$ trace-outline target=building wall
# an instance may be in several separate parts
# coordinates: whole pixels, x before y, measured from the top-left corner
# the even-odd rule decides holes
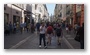
[[[76,4],[73,4],[73,26],[74,28],[74,24],[76,23]]]
[[[37,22],[40,21],[41,15],[42,15],[40,11],[41,7],[41,5],[39,4],[32,4],[32,14],[33,12],[32,17],[36,23]]]
[[[55,7],[54,13],[55,17],[55,20],[57,18],[62,19],[66,19],[66,21],[67,23],[72,25],[74,27],[75,22],[76,23],[79,23],[80,25],[81,26],[84,21],[84,5],[82,4],[57,4]],[[58,17],[59,14],[60,16],[60,12],[62,14],[61,17]],[[79,16],[77,16],[77,13],[80,12]],[[62,7],[63,8],[60,7],[61,5]],[[60,9],[61,9],[61,10],[60,11]]]
[[[47,16],[43,19],[46,21],[49,21],[49,14],[45,3],[43,7],[44,11],[44,14],[43,15]]]
[[[43,15],[49,16],[47,15],[48,13],[46,9],[45,10],[44,4],[32,4],[32,13],[36,15],[32,15],[36,17],[34,18],[35,22],[40,22],[42,20],[47,19],[43,17],[45,16]],[[35,8],[36,5],[36,10]]]
[[[76,4],[76,13],[80,11],[81,11],[81,4]]]
[[[73,7],[73,28],[75,23],[81,24],[80,25],[81,27],[83,22],[84,24],[84,4],[74,4]],[[79,14],[78,15],[78,13],[79,13]],[[76,16],[76,14],[77,14],[77,15]]]
[[[7,17],[6,17],[8,13],[8,20],[7,20],[9,24],[10,20],[12,23],[12,24],[16,21],[13,22],[14,19],[16,19],[12,17],[15,16],[20,17],[17,19],[20,19],[19,23],[23,22],[24,23],[25,22],[25,18],[26,14],[24,14],[24,11],[31,11],[33,14],[32,13],[30,17],[36,21],[34,22],[38,22],[39,21],[40,23],[40,20],[47,19],[49,16],[48,11],[47,11],[45,6],[43,5],[45,4],[7,4],[7,6],[5,5],[4,4],[5,10],[4,9],[5,17],[6,19]],[[35,5],[37,5],[36,9],[35,10]],[[44,15],[46,15],[46,18],[44,18]],[[31,22],[31,21],[30,20],[30,22]]]
[[[84,4],[82,4],[81,7],[81,20],[80,24],[82,27],[82,23],[84,23]]]
[[[74,23],[78,23],[81,27],[83,22],[84,24],[84,4],[77,4],[76,6],[76,14],[77,14],[76,16],[74,20]],[[79,13],[78,15],[77,13]]]
[[[5,10],[4,11],[5,14],[9,14],[9,18],[7,19],[9,19],[8,24],[11,20],[12,25],[13,23],[13,16],[15,16],[19,17],[20,20],[22,16],[22,9],[19,8],[11,4],[7,4],[7,6],[3,6],[7,9]],[[19,20],[19,22],[20,22],[20,21]]]
[[[66,4],[57,4],[55,7],[54,13],[56,21],[57,20],[59,19],[60,20],[65,20],[66,18]]]
[[[66,4],[63,4],[62,7],[62,19],[65,20],[66,20]]]

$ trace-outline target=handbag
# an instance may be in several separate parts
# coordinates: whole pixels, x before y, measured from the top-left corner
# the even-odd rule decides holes
[[[80,42],[80,35],[75,35],[77,36],[73,39],[75,40],[79,42]]]

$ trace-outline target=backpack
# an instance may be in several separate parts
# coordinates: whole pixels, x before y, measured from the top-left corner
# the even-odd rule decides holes
[[[62,32],[61,28],[57,28],[56,31],[56,33],[61,35],[61,30]]]
[[[47,33],[51,34],[53,31],[52,27],[50,26],[48,27],[47,28]]]

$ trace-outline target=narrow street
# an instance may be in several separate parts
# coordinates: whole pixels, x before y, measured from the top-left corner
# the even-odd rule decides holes
[[[4,49],[45,49],[45,47],[47,47],[46,49],[84,49],[84,4],[4,4]],[[62,30],[63,32],[63,36],[62,39],[61,37],[61,43],[59,43],[60,38],[59,40],[59,38],[57,38],[61,36]],[[45,44],[45,41],[47,42],[48,39],[48,43],[51,38],[51,45]],[[58,37],[52,36],[50,39],[50,37],[51,33],[56,34],[58,36]],[[42,44],[42,48],[41,46],[41,39],[43,39]],[[75,39],[74,41],[75,36],[78,41],[75,41]],[[39,34],[37,34],[37,30],[40,34],[40,37]],[[47,36],[48,35],[44,36],[46,35],[44,34],[49,34],[47,38]],[[70,31],[68,34],[67,31]],[[39,42],[39,38],[40,40],[40,45]],[[53,31],[54,29],[54,33]],[[43,42],[44,40],[44,44]],[[58,44],[62,44],[60,45]],[[40,46],[41,48],[39,48]],[[76,33],[78,34],[75,34]],[[46,37],[46,40],[45,39]]]

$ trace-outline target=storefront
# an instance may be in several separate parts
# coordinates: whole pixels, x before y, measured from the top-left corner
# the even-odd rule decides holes
[[[20,16],[13,15],[13,24],[16,23],[20,23]]]

